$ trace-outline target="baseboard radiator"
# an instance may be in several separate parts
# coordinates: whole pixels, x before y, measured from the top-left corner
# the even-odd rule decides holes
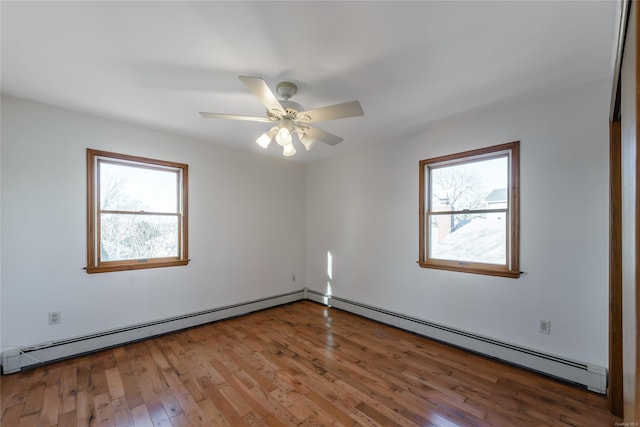
[[[16,349],[3,352],[1,358],[3,375],[51,362],[81,355],[148,338],[204,324],[250,313],[256,311],[304,299],[305,291],[300,290],[294,292],[189,314],[101,332],[93,334]]]
[[[3,374],[8,374],[54,361],[76,356],[200,325],[250,313],[256,311],[305,299],[336,308],[474,352],[585,387],[597,393],[606,394],[607,382],[607,372],[606,368],[549,354],[430,322],[416,318],[308,289],[175,317],[102,332],[3,352],[1,358]]]
[[[602,394],[606,394],[607,386],[607,368],[549,354],[490,338],[441,325],[335,296],[327,295],[311,290],[305,290],[306,298],[313,301],[330,306],[427,337],[458,347],[553,377],[582,386],[592,391]]]

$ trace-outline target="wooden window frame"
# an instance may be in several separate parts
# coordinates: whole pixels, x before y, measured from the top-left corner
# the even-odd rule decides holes
[[[521,273],[519,269],[519,204],[520,194],[519,171],[520,164],[519,141],[508,143],[419,161],[419,258],[418,263],[420,267],[512,278],[518,278]],[[508,191],[507,224],[506,261],[504,265],[438,259],[430,258],[428,245],[430,241],[429,234],[429,220],[435,214],[431,207],[431,194],[430,171],[435,167],[451,166],[491,159],[502,155],[508,153],[509,165],[508,169],[509,177]],[[456,213],[452,211],[446,213]]]
[[[91,149],[87,149],[87,265],[86,269],[87,273],[99,273],[187,265],[189,261],[188,254],[188,165],[185,164]],[[177,187],[179,209],[176,215],[178,219],[178,257],[151,258],[128,260],[102,261],[100,257],[100,213],[109,213],[109,211],[100,211],[99,176],[98,161],[107,163],[128,164],[141,168],[158,169],[166,170],[171,169],[176,170],[178,177]],[[154,215],[154,213],[138,212],[127,214]]]

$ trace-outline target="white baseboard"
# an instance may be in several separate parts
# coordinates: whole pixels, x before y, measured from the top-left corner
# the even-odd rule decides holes
[[[546,353],[441,325],[338,297],[326,295],[312,290],[306,290],[307,299],[328,305],[355,314],[409,331],[452,345],[556,378],[583,386],[592,391],[602,394],[606,394],[607,386],[607,369],[601,366],[585,363]]]
[[[11,350],[2,353],[1,361],[3,374],[13,373],[27,368],[116,346],[216,321],[250,313],[256,311],[304,299],[304,289],[290,293],[232,305],[180,316],[112,330],[104,331],[98,333]]]
[[[409,331],[471,351],[475,352],[554,377],[583,386],[594,392],[606,394],[607,384],[607,368],[569,359],[463,331],[338,297],[324,294],[313,290],[305,289],[285,294],[213,309],[176,317],[97,333],[3,352],[1,357],[2,373],[8,374],[39,365],[112,347],[220,320],[250,313],[255,311],[305,299],[336,308]]]

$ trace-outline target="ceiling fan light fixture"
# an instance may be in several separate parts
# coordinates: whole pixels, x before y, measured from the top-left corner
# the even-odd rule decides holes
[[[271,137],[269,137],[268,133],[264,133],[264,134],[257,138],[256,143],[261,147],[265,149],[266,149],[271,142]]]
[[[255,142],[263,148],[266,149],[271,142],[274,137],[277,133],[279,129],[276,125],[268,131],[261,135]]]
[[[307,136],[303,134],[299,137],[300,141],[305,147],[307,151],[310,151],[316,141],[316,139]]]
[[[283,150],[283,156],[288,157],[292,156],[296,154],[296,151],[292,143],[288,143],[290,144],[284,145]]]
[[[280,145],[284,147],[292,144],[292,137],[290,132],[288,128],[284,127],[281,127],[279,131],[277,133],[275,138],[277,143]]]

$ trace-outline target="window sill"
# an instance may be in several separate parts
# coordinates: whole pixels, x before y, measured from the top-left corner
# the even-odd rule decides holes
[[[476,274],[513,278],[519,278],[522,273],[519,271],[510,270],[503,268],[490,268],[473,265],[460,265],[456,263],[438,263],[418,261],[419,266],[422,268],[428,268]]]
[[[178,266],[183,266],[188,264],[190,260],[173,260],[169,261],[160,261],[134,262],[111,264],[103,264],[96,266],[90,266],[86,267],[86,272],[90,274],[98,273],[133,270],[154,268],[158,268]]]

